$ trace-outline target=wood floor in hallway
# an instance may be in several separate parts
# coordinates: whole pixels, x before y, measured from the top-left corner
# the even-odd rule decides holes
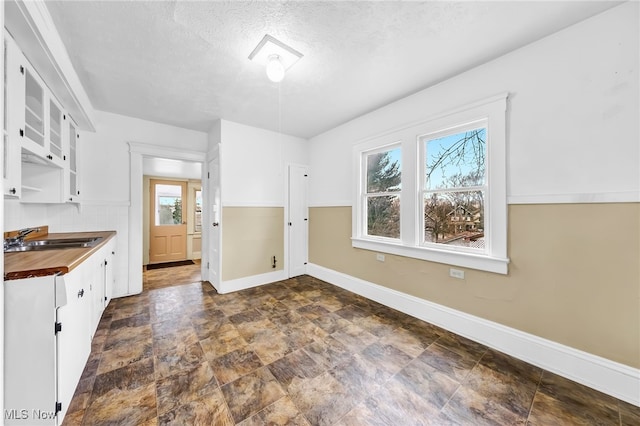
[[[147,291],[167,287],[183,284],[187,284],[201,281],[201,262],[198,258],[192,265],[178,266],[146,270],[143,271],[143,291]]]

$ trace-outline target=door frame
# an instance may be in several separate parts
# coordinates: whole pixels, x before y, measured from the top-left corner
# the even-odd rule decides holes
[[[284,271],[288,279],[292,277],[292,269],[290,259],[290,239],[291,227],[287,225],[289,221],[290,199],[290,192],[289,188],[290,182],[290,171],[291,167],[300,167],[305,168],[306,172],[309,173],[309,165],[298,163],[286,163],[284,173],[284,219]],[[307,231],[307,248],[308,250],[309,236]],[[309,224],[307,222],[307,230]],[[307,203],[307,209],[308,207],[308,201]],[[307,259],[308,257],[308,251],[307,253]]]
[[[130,155],[130,194],[128,245],[129,250],[128,261],[128,295],[142,293],[143,287],[143,278],[142,273],[143,255],[143,158],[163,158],[188,161],[201,163],[201,181],[205,176],[204,172],[206,157],[206,153],[169,147],[164,147],[136,142],[128,142]],[[208,231],[203,228],[203,237]],[[203,207],[205,204],[205,197],[203,193]]]
[[[202,277],[213,285],[216,290],[220,290],[222,281],[222,220],[222,150],[222,143],[217,143],[208,151],[203,168],[207,175],[207,179],[203,181],[203,207],[205,204],[204,194],[207,193],[207,206],[211,208],[216,201],[215,197],[212,193],[213,189],[211,183],[211,170],[209,166],[211,162],[216,161],[218,168],[218,179],[219,201],[218,208],[219,210],[217,219],[218,225],[216,232],[218,232],[218,238],[216,242],[212,239],[213,231],[210,227],[216,218],[213,217],[214,213],[212,208],[203,209],[203,230],[202,245],[203,249],[202,258]],[[217,242],[218,246],[216,264],[218,268],[214,276],[210,264],[212,261],[213,252],[210,247]],[[204,228],[207,228],[206,238],[204,234]]]

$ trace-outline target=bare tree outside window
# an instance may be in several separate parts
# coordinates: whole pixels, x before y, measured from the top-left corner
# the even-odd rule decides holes
[[[400,238],[400,201],[399,192],[401,188],[401,170],[400,147],[387,151],[366,155],[366,162],[367,173],[366,178],[367,233],[368,235],[392,238]]]
[[[488,130],[483,127],[424,141],[425,163],[425,176],[423,196],[424,208],[424,242],[457,246],[484,249],[484,234],[485,230],[484,219],[485,213],[484,198],[486,181],[485,174],[486,136]]]

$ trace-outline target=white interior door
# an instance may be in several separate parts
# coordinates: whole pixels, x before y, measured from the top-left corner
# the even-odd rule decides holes
[[[221,206],[220,163],[219,152],[208,164],[208,202],[211,209],[208,215],[209,221],[206,225],[209,229],[207,263],[208,261],[208,274],[209,280],[214,286],[219,288],[221,280],[221,255],[220,251],[221,245]]]
[[[306,273],[306,267],[308,260],[308,212],[307,189],[308,171],[306,166],[290,165],[288,172],[288,235],[289,257],[288,262],[289,268],[289,277],[299,276]]]

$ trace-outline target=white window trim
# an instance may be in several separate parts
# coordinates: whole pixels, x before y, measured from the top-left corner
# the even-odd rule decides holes
[[[496,273],[508,274],[507,239],[506,157],[506,113],[508,93],[503,93],[432,117],[426,120],[394,129],[366,140],[354,146],[353,153],[353,180],[356,186],[353,203],[352,216],[352,246],[358,248]],[[491,234],[486,240],[487,244],[486,254],[464,252],[421,245],[421,231],[422,223],[420,211],[424,208],[417,202],[421,186],[419,173],[421,160],[419,146],[422,136],[452,128],[486,118],[490,139],[487,144],[487,173],[486,178],[488,183],[485,222]],[[399,144],[402,149],[402,191],[400,191],[401,203],[401,241],[368,237],[363,230],[362,158],[364,152]]]

